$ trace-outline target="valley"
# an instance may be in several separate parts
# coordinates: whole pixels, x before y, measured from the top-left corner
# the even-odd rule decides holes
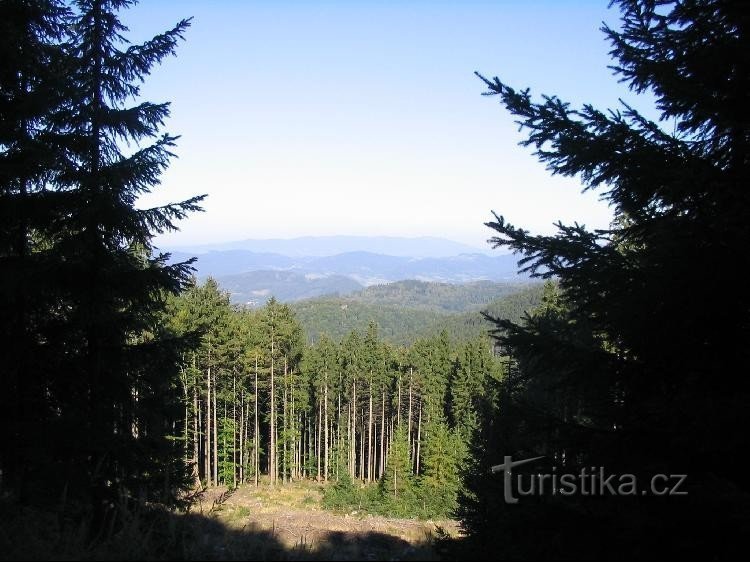
[[[408,280],[447,284],[463,284],[484,281],[507,284],[527,283],[528,277],[517,273],[517,257],[510,254],[493,253],[447,240],[374,237],[342,237],[312,237],[290,240],[249,240],[214,246],[199,246],[171,250],[170,263],[178,263],[196,257],[193,267],[198,281],[212,277],[228,292],[233,303],[253,307],[262,306],[272,295],[286,303],[315,297],[351,295],[367,287]],[[368,294],[386,297],[387,293],[381,291]],[[486,285],[478,288],[481,294],[486,293]],[[428,299],[435,292],[427,292]]]

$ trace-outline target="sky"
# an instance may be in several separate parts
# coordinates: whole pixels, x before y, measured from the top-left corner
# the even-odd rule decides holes
[[[530,87],[533,94],[554,94],[576,106],[589,102],[602,109],[617,107],[619,97],[637,106],[641,101],[612,75],[608,44],[600,30],[603,21],[615,27],[619,21],[617,8],[608,9],[608,1],[416,1],[192,1],[170,2],[146,0],[120,15],[135,43],[164,31],[186,16],[194,19],[176,54],[154,69],[140,90],[143,100],[172,102],[172,114],[164,130],[180,136],[173,161],[156,189],[138,202],[141,207],[153,206],[206,193],[205,211],[181,222],[179,232],[158,236],[156,242],[160,248],[252,238],[287,238],[312,235],[438,236],[481,247],[494,232],[484,225],[496,211],[513,224],[536,233],[553,233],[555,221],[582,223],[592,228],[607,227],[612,212],[595,191],[583,194],[576,178],[552,177],[527,148],[517,145],[525,136],[496,98],[481,95],[486,89],[473,71],[496,77],[515,88]]]

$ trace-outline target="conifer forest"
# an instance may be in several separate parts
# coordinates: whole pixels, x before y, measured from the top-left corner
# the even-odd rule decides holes
[[[489,281],[482,268],[497,267],[487,256],[411,257],[341,252],[335,265],[358,274],[334,274],[330,255],[225,254],[279,265],[251,277],[218,277],[202,271],[202,255],[163,250],[159,241],[196,217],[209,217],[213,183],[178,201],[151,205],[183,141],[169,129],[170,101],[147,101],[142,94],[158,67],[187,45],[200,21],[187,16],[146,40],[137,40],[126,24],[130,11],[148,10],[150,2],[126,0],[0,0],[0,559],[277,559],[502,560],[737,559],[750,529],[750,495],[744,453],[750,449],[750,378],[750,303],[742,264],[750,246],[750,12],[737,0],[614,0],[601,32],[613,77],[652,109],[613,99],[609,108],[574,102],[503,79],[503,68],[475,72],[476,100],[515,120],[527,158],[597,194],[613,215],[607,229],[559,221],[551,234],[539,234],[491,207],[484,226],[492,250],[514,252],[517,270]],[[284,221],[307,214],[290,195]],[[398,277],[394,263],[421,273]],[[257,201],[271,195],[261,187],[250,187]],[[261,290],[249,283],[278,283]],[[529,21],[529,41],[539,40]]]

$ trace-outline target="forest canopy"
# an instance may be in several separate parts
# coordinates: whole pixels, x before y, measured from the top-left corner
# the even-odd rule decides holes
[[[454,558],[526,559],[735,558],[745,549],[750,502],[743,452],[748,449],[750,381],[742,368],[750,362],[750,296],[740,267],[750,245],[749,89],[750,17],[744,3],[734,0],[619,0],[620,26],[602,28],[611,49],[614,77],[655,102],[656,120],[621,102],[608,111],[512,87],[499,78],[478,74],[488,94],[516,118],[528,146],[550,173],[579,179],[584,191],[597,191],[614,212],[613,224],[603,230],[559,222],[553,235],[534,235],[498,213],[485,225],[495,232],[491,244],[519,253],[521,270],[544,282],[491,302],[483,315],[448,316],[445,310],[475,304],[497,288],[485,288],[470,296],[453,287],[432,287],[426,297],[417,281],[370,290],[357,303],[330,299],[290,306],[272,298],[259,310],[235,307],[213,279],[197,285],[189,260],[172,264],[153,242],[201,207],[204,195],[153,208],[138,208],[139,197],[158,188],[178,140],[163,130],[171,107],[140,99],[141,82],[183,41],[191,22],[187,19],[142,44],[131,44],[118,13],[134,3],[126,0],[1,0],[0,5],[0,259],[0,515],[15,515],[15,525],[0,528],[0,550],[21,553],[14,534],[36,516],[35,539],[52,536],[49,557],[78,540],[88,548],[126,528],[145,541],[153,535],[150,521],[170,521],[155,532],[172,535],[164,558],[185,555],[183,538],[167,515],[191,508],[189,492],[267,483],[272,489],[303,479],[324,489],[323,506],[335,510],[359,509],[391,517],[459,517],[464,537],[445,546]],[[683,494],[611,496],[540,494],[511,503],[510,459],[524,459],[515,475],[574,476],[595,468],[651,482],[655,476],[683,476]],[[389,306],[407,294],[412,308],[408,314]]]

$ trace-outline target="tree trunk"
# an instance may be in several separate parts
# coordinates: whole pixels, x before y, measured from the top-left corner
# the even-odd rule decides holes
[[[237,429],[236,406],[236,375],[233,371],[233,385],[232,422],[232,468],[233,474],[232,476],[233,488],[237,488],[237,449],[236,445],[237,441]]]
[[[211,454],[211,440],[212,436],[211,429],[211,379],[210,356],[210,346],[209,348],[209,364],[207,376],[207,388],[206,411],[206,430],[205,441],[206,443],[204,452],[205,454],[205,470],[207,487],[212,485]]]
[[[347,439],[346,452],[347,469],[350,477],[354,478],[354,464],[352,460],[352,405],[350,401],[346,406],[346,435]]]
[[[243,389],[241,389],[240,396],[240,408],[239,431],[239,482],[244,484],[244,465],[245,461],[244,450],[244,445],[246,438],[244,434],[245,419],[244,412],[245,412],[244,395]]]
[[[222,449],[225,462],[228,460],[227,447],[227,432],[223,430],[222,435],[222,439],[223,447]],[[224,413],[223,420],[223,425],[226,429],[227,423],[227,405],[225,400],[223,406]],[[224,472],[221,476],[223,480],[222,483],[228,487],[228,482],[226,478],[226,474]]]
[[[289,440],[290,454],[290,479],[293,480],[298,479],[297,468],[298,467],[297,460],[297,442],[296,419],[295,412],[294,389],[294,379],[290,372],[289,384],[290,390],[290,399],[289,428],[290,436]]]
[[[380,446],[380,459],[379,468],[377,476],[378,480],[381,477],[384,471],[385,459],[384,449],[385,437],[385,405],[386,395],[385,388],[382,388],[382,396],[381,419]]]
[[[315,457],[314,445],[315,441],[315,429],[313,425],[314,413],[315,412],[307,413],[307,455],[308,459],[312,462]],[[312,478],[312,468],[309,475]]]
[[[419,407],[418,428],[417,432],[416,453],[416,470],[415,474],[418,475],[420,468],[420,456],[421,434],[422,412],[422,405],[421,402]]]
[[[198,460],[199,464],[203,464],[199,461],[205,456],[205,451],[200,448],[206,446],[203,438],[203,417],[202,410],[201,406],[202,402],[198,400],[197,409],[197,414],[198,430],[195,438],[198,442]],[[205,475],[205,464],[204,466],[204,477]],[[200,473],[200,466],[197,467]],[[197,394],[197,387],[195,391]]]
[[[397,427],[400,427],[401,421],[401,374],[399,371],[398,382],[398,393],[397,416]]]
[[[352,441],[351,439],[352,447],[352,477],[356,479],[356,407],[357,403],[356,394],[356,375],[353,382],[354,388],[353,395],[352,410],[352,414],[351,418],[352,422]]]
[[[213,395],[213,420],[212,424],[213,428],[213,463],[214,485],[219,486],[218,477],[218,444],[217,409],[217,391],[216,378],[214,374],[214,381],[213,386],[214,390]]]
[[[341,373],[339,373],[339,384],[337,388],[337,437],[336,474],[336,479],[338,482],[339,476],[339,462],[341,455],[342,450],[341,435]]]
[[[272,486],[275,484],[276,477],[275,454],[276,447],[275,436],[275,402],[274,379],[274,340],[273,327],[271,333],[271,350],[270,387],[270,442],[268,454],[269,458],[269,475]]]
[[[413,371],[410,366],[409,390],[408,403],[408,418],[407,425],[408,445],[408,449],[411,453],[412,449],[412,434],[411,436],[412,428],[412,389]]]
[[[324,441],[325,441],[324,448],[324,461],[323,480],[328,481],[328,470],[329,440],[328,415],[328,396],[327,369],[324,372],[324,422],[325,430]]]
[[[373,437],[373,408],[372,389],[373,375],[371,370],[368,390],[369,398],[368,431],[367,454],[366,462],[367,470],[367,482],[372,482],[372,472],[373,466],[372,459],[374,448],[372,441]]]
[[[256,351],[255,358],[255,380],[254,421],[254,482],[256,487],[258,487],[259,481],[259,430],[258,403],[259,399],[258,388],[258,355]]]
[[[322,427],[322,404],[318,399],[318,418],[316,428],[316,446],[317,468],[317,481],[321,481],[321,469],[322,471],[321,462],[321,453],[322,449],[321,445]]]
[[[359,479],[364,481],[365,477],[365,410],[366,409],[362,408],[362,416],[359,422],[359,436],[360,434],[359,443]]]
[[[287,357],[284,355],[284,377],[282,415],[283,413],[283,423],[282,432],[283,438],[281,476],[284,483],[288,482],[288,458],[287,454],[288,450],[288,431],[289,433],[287,408],[288,396],[288,374]]]
[[[200,486],[200,474],[199,432],[200,422],[199,418],[198,395],[198,389],[194,379],[193,390],[193,453],[192,474],[196,487]],[[195,368],[195,357],[193,354],[193,363]],[[195,377],[195,369],[193,369],[193,374]]]

